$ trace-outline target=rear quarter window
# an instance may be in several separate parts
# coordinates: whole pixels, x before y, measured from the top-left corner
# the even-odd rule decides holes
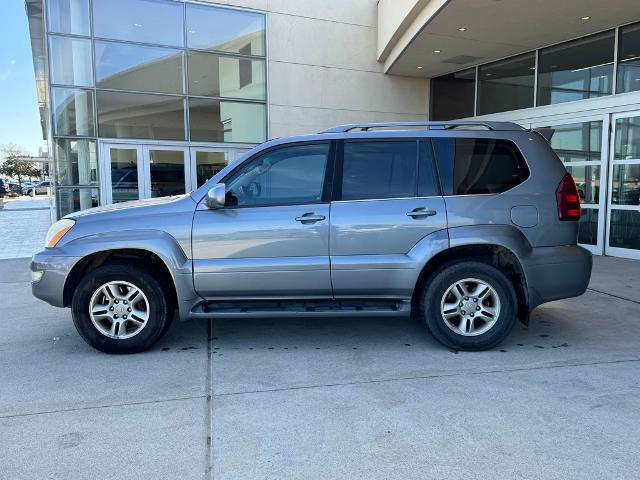
[[[501,139],[475,138],[432,138],[432,143],[445,195],[491,194],[504,192],[524,182],[529,177],[529,169],[520,151],[512,141]]]

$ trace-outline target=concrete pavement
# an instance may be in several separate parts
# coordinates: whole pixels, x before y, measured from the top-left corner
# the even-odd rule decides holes
[[[4,208],[0,209],[0,259],[5,259],[29,257],[41,249],[48,229],[51,224],[50,198],[41,196],[35,197],[22,196],[18,198],[4,198]]]
[[[494,351],[477,353],[452,352],[435,343],[416,322],[406,319],[288,319],[176,323],[156,348],[138,356],[108,356],[90,349],[75,332],[68,310],[55,309],[30,297],[26,260],[1,261],[0,297],[4,307],[0,325],[0,478],[124,478],[309,479],[550,478],[636,478],[640,460],[640,303],[634,293],[640,283],[640,262],[597,257],[590,291],[580,298],[551,303],[534,311],[529,329],[518,324],[507,341]]]

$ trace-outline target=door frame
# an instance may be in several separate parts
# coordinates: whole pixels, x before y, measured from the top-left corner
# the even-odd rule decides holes
[[[599,190],[599,200],[598,204],[581,204],[581,209],[597,209],[598,213],[597,238],[596,245],[579,244],[595,255],[603,255],[607,242],[605,235],[608,228],[608,221],[609,215],[608,200],[610,188],[609,185],[609,156],[610,152],[609,143],[609,134],[611,122],[611,115],[608,113],[594,113],[571,116],[567,115],[560,119],[554,118],[541,119],[537,118],[530,124],[531,128],[536,128],[546,126],[559,126],[580,123],[602,121],[601,140],[601,149],[600,162],[590,161],[571,162],[563,165],[572,167],[591,166],[600,166]]]
[[[151,184],[150,151],[181,151],[183,154],[183,163],[185,183],[185,193],[189,192],[194,189],[191,179],[191,166],[189,149],[187,146],[169,145],[151,145],[145,144],[142,145],[143,159],[143,174],[145,190],[144,191],[144,195],[140,198],[152,198]]]
[[[110,149],[134,150],[136,153],[136,158],[138,177],[138,194],[139,198],[143,198],[147,188],[145,184],[145,179],[143,167],[143,149],[142,145],[131,144],[115,142],[102,142],[100,146],[99,161],[99,165],[100,205],[108,205],[113,203],[113,196],[110,153]]]
[[[640,165],[640,157],[638,158],[623,160],[614,160],[615,154],[615,147],[616,125],[617,120],[623,118],[636,117],[640,118],[640,110],[635,110],[611,114],[611,123],[609,143],[610,146],[608,160],[610,170],[607,183],[608,190],[607,199],[607,212],[604,251],[605,255],[608,255],[633,259],[640,259],[640,250],[618,247],[612,247],[609,245],[610,241],[610,235],[611,215],[614,210],[623,211],[635,211],[640,212],[640,206],[628,205],[616,205],[612,204],[613,188],[613,174],[614,166],[619,165]]]

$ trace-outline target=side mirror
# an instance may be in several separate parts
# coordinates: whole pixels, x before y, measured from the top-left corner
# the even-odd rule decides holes
[[[205,199],[205,203],[208,208],[213,210],[223,208],[225,205],[226,191],[226,187],[224,183],[219,183],[208,191]]]

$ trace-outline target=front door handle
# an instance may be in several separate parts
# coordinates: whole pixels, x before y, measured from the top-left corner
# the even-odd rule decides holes
[[[301,216],[295,218],[295,220],[302,223],[303,224],[310,224],[325,220],[326,217],[323,215],[316,214],[313,212],[309,212],[307,213],[306,213]]]
[[[411,217],[415,219],[418,218],[423,218],[436,215],[438,213],[437,212],[433,210],[429,210],[423,207],[420,207],[406,213],[406,215]]]

